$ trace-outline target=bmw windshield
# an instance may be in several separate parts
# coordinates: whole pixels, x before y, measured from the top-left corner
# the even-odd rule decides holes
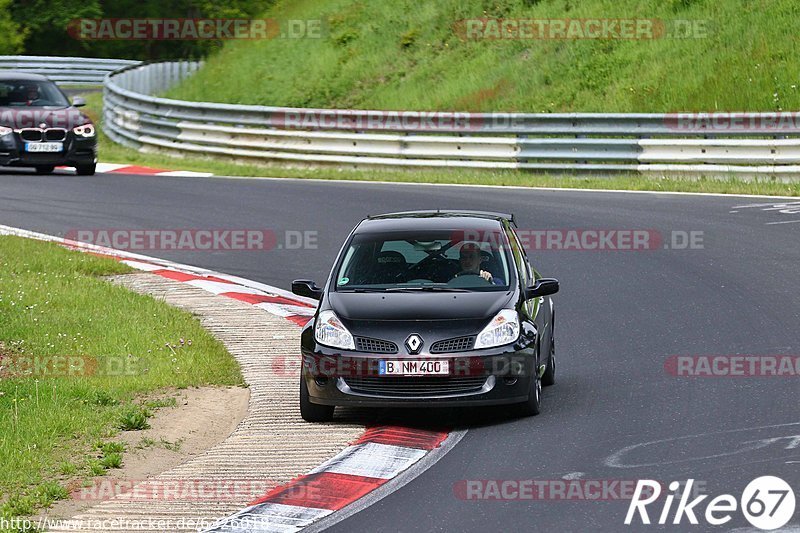
[[[70,105],[68,100],[55,84],[49,81],[35,80],[4,80],[0,82],[0,107],[55,107],[64,108]]]
[[[503,291],[508,289],[513,277],[506,236],[500,231],[492,232],[439,230],[356,234],[350,242],[337,271],[335,281],[335,290],[341,292],[402,292],[425,291],[461,292],[466,291]]]

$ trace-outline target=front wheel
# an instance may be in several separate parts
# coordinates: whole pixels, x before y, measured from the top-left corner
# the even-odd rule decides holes
[[[538,372],[534,371],[534,375],[531,382],[531,388],[528,399],[527,401],[517,405],[517,412],[519,416],[527,417],[528,416],[535,416],[540,413],[541,405],[542,382],[539,377]]]
[[[556,367],[555,344],[554,338],[551,333],[551,337],[550,350],[548,360],[545,371],[541,379],[543,386],[550,386],[555,383]]]
[[[96,170],[96,164],[91,164],[89,165],[80,165],[76,166],[76,174],[82,176],[90,176],[95,174]]]
[[[308,422],[327,422],[332,420],[335,407],[331,406],[314,404],[310,400],[307,385],[305,378],[301,376],[300,389],[300,405],[301,417]]]

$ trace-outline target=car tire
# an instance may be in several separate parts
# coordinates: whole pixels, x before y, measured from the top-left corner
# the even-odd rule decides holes
[[[43,175],[50,174],[54,171],[55,167],[55,165],[37,165],[35,168],[36,174]]]
[[[76,166],[76,174],[82,176],[90,176],[95,174],[96,170],[96,164],[91,164],[89,165],[82,165]]]
[[[531,388],[529,392],[528,400],[517,405],[517,411],[518,415],[523,417],[532,416],[537,416],[540,412],[541,406],[542,382],[536,370],[538,366],[534,368],[534,374],[531,381]]]
[[[551,386],[555,383],[556,367],[555,344],[554,334],[553,336],[551,332],[551,340],[548,360],[544,374],[542,376],[541,381],[543,386]]]
[[[308,422],[327,422],[332,420],[335,408],[334,406],[321,405],[315,404],[310,401],[307,385],[305,378],[301,376],[300,385],[300,405],[301,417]]]

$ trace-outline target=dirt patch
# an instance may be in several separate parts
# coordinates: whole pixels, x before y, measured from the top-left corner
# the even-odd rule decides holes
[[[109,440],[126,443],[122,468],[109,470],[106,476],[91,479],[89,489],[81,491],[80,484],[69,488],[73,491],[73,498],[57,502],[43,513],[52,518],[68,518],[98,503],[90,489],[100,487],[94,494],[102,494],[104,490],[114,487],[124,486],[127,482],[137,482],[170,469],[204,452],[227,438],[247,413],[249,389],[239,387],[202,387],[175,391],[168,396],[175,398],[175,406],[158,408],[148,421],[151,427],[145,430],[121,432],[118,436]]]

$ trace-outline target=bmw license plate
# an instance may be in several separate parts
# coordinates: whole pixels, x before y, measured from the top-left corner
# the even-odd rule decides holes
[[[25,144],[25,151],[30,152],[42,153],[43,152],[50,153],[63,151],[63,142],[29,142]]]
[[[379,375],[449,375],[449,361],[445,360],[379,360]]]

